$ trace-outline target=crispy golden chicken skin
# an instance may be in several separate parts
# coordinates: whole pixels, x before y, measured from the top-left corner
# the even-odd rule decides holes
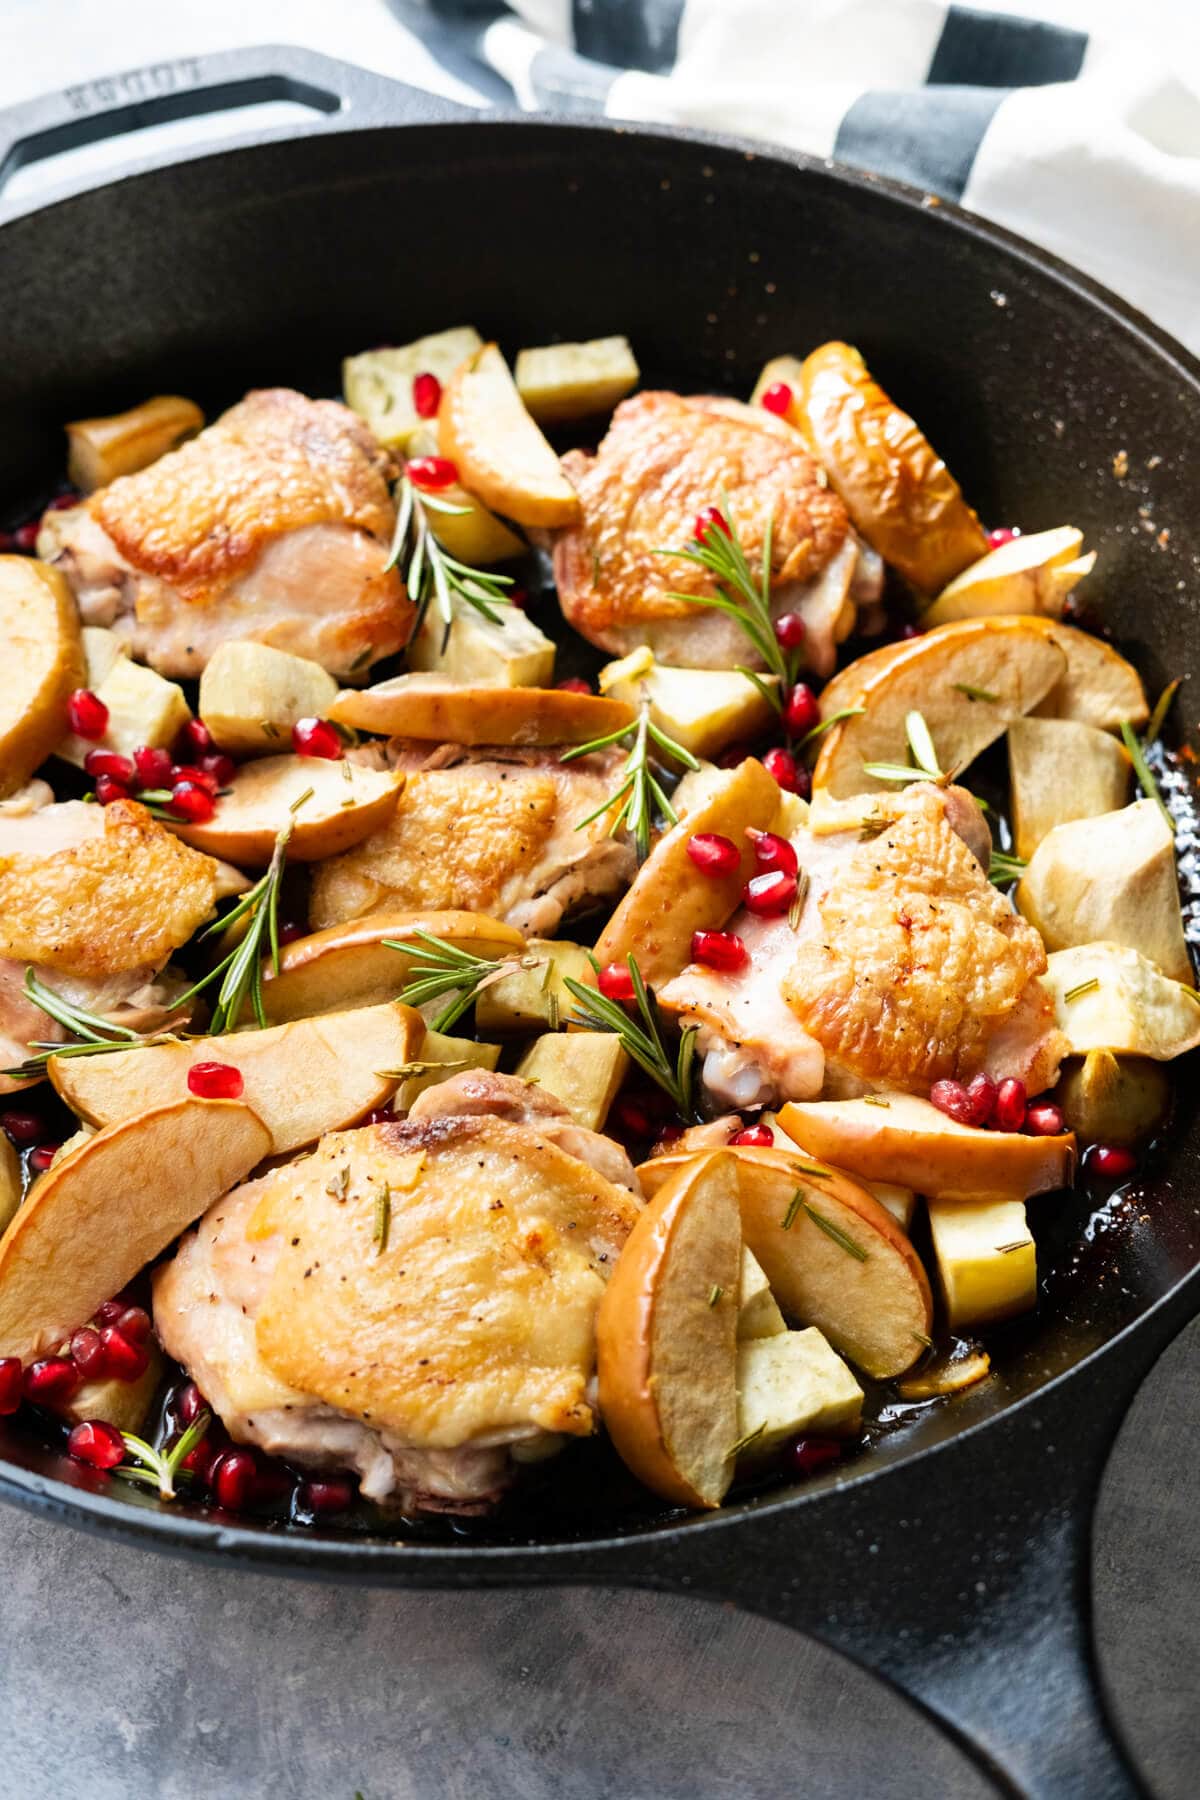
[[[620,404],[596,456],[573,451],[562,464],[579,495],[583,521],[558,534],[553,567],[565,616],[586,638],[607,650],[621,654],[645,642],[665,661],[685,666],[728,667],[754,658],[737,624],[712,610],[695,607],[675,595],[712,594],[714,586],[703,568],[660,553],[687,545],[699,509],[727,497],[732,520],[753,569],[760,565],[766,521],[772,521],[772,600],[777,611],[809,609],[820,661],[832,669],[836,625],[847,600],[859,556],[846,511],[795,429],[761,409],[720,398],[647,391]]]
[[[62,566],[76,594],[85,623],[108,625],[127,641],[134,655],[169,676],[200,674],[219,642],[250,638],[316,660],[338,675],[360,674],[370,662],[403,648],[414,613],[398,573],[384,569],[395,518],[387,480],[388,460],[362,421],[339,402],[312,400],[290,389],[254,391],[195,438],[138,473],[118,479],[69,512],[47,514],[38,550]]]

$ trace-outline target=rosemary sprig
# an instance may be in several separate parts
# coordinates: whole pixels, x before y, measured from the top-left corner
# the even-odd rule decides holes
[[[248,998],[258,1027],[267,1026],[262,987],[262,965],[268,950],[275,974],[279,972],[278,910],[280,886],[286,862],[286,852],[295,822],[290,817],[277,835],[268,869],[256,884],[236,901],[234,907],[200,934],[201,940],[246,920],[246,930],[234,949],[180,998],[181,1005],[199,995],[215,981],[221,981],[208,1035],[221,1035],[237,1028]],[[312,794],[311,788],[288,809],[293,814]]]
[[[895,764],[883,762],[863,762],[864,771],[874,779],[889,783],[906,784],[923,779],[943,782],[948,778],[940,766],[929,728],[922,714],[915,709],[906,714],[905,729],[907,742],[911,757],[911,765]]]
[[[1027,866],[1027,861],[1014,854],[1001,850],[993,849],[990,856],[988,875],[991,882],[998,884],[1003,884],[1020,878]]]
[[[136,1434],[121,1432],[130,1462],[119,1465],[114,1472],[120,1478],[157,1488],[160,1499],[171,1500],[176,1497],[175,1482],[183,1462],[204,1436],[212,1416],[206,1409],[189,1425],[170,1449],[164,1452],[158,1450]]]
[[[1139,741],[1129,721],[1123,719],[1120,723],[1120,732],[1139,784],[1145,796],[1155,802],[1174,836],[1175,822],[1165,803],[1145,756],[1146,742]]]
[[[1144,742],[1148,745],[1153,743],[1158,739],[1182,682],[1182,678],[1175,678],[1164,688],[1153,710],[1144,735]]]
[[[800,647],[787,651],[777,640],[771,613],[770,594],[773,520],[768,514],[764,524],[760,569],[753,570],[734,524],[728,494],[721,489],[721,517],[707,525],[703,539],[693,536],[684,549],[662,549],[656,553],[690,562],[706,571],[714,579],[717,594],[674,593],[671,597],[720,611],[735,621],[770,673],[778,677],[778,686],[772,689],[744,667],[738,670],[754,683],[777,712],[781,712],[789,690],[795,684],[800,660]]]
[[[807,1216],[841,1248],[857,1260],[864,1263],[868,1258],[870,1253],[825,1215],[804,1200],[803,1209]]]
[[[633,953],[627,957],[640,1022],[625,1012],[621,1004],[570,977],[564,977],[564,984],[581,1010],[566,1022],[586,1028],[610,1031],[617,1035],[628,1055],[670,1097],[680,1115],[698,1122],[695,1094],[694,1055],[697,1027],[689,1026],[683,1029],[673,1062],[663,1040],[661,1015],[653,992],[646,986]]]
[[[445,1032],[469,1009],[482,989],[518,968],[529,969],[539,967],[545,958],[529,953],[497,959],[481,958],[418,927],[409,940],[381,940],[385,947],[402,952],[417,967],[414,976],[401,990],[398,997],[401,1002],[415,1007],[448,996],[454,996],[433,1022],[431,1030]]]
[[[32,1041],[28,1047],[35,1053],[18,1066],[0,1072],[14,1078],[27,1078],[40,1074],[51,1056],[72,1057],[138,1047],[156,1039],[111,1022],[72,1003],[42,983],[32,967],[26,967],[23,988],[26,998],[72,1034],[72,1040],[59,1043]]]
[[[612,809],[609,835],[625,827],[634,840],[639,862],[648,856],[655,808],[674,826],[679,817],[653,770],[651,745],[694,771],[701,766],[695,757],[651,721],[649,704],[644,700],[636,723],[561,753],[559,762],[566,764],[619,742],[628,746],[628,753],[618,775],[617,784],[611,795],[574,827],[579,831]]]
[[[461,516],[470,510],[416,489],[406,473],[397,482],[397,518],[386,569],[402,566],[406,588],[416,608],[411,637],[419,630],[431,602],[436,601],[437,611],[447,634],[455,617],[456,602],[465,603],[494,625],[504,622],[496,609],[510,604],[505,590],[513,586],[513,578],[480,570],[455,559],[439,542],[429,523],[429,514]]]

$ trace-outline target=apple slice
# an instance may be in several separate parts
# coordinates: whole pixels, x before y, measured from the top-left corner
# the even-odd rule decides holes
[[[205,415],[195,403],[179,395],[158,395],[120,414],[74,421],[67,424],[69,480],[85,495],[121,477],[140,471],[203,429]]]
[[[66,699],[71,690],[84,684],[85,665],[78,615],[71,591],[61,571],[24,556],[0,556],[0,639],[6,651],[0,676],[0,797],[14,793],[53,750],[66,731]]]
[[[738,1434],[746,1463],[762,1462],[776,1454],[786,1442],[804,1434],[849,1435],[860,1429],[864,1393],[852,1373],[815,1327],[745,1340],[738,1344]]]
[[[943,591],[922,616],[922,626],[931,627],[962,618],[1001,614],[1036,614],[1059,618],[1067,595],[1095,565],[1096,553],[1081,554],[1083,533],[1070,526],[1016,537],[985,555],[962,571]]]
[[[271,1133],[250,1107],[239,1101],[209,1101],[183,1097],[112,1124],[37,1180],[22,1208],[0,1240],[0,1355],[28,1359],[55,1347],[166,1248],[176,1236],[247,1175],[272,1149]]]
[[[663,1185],[635,1223],[601,1299],[596,1322],[600,1410],[611,1437],[625,1464],[653,1491],[681,1506],[716,1508],[733,1477],[737,1431],[736,1350],[741,1243],[736,1166],[728,1154],[718,1151],[688,1160]]]
[[[1141,679],[1132,664],[1102,639],[1081,629],[1046,619],[1026,620],[1027,625],[1057,643],[1066,656],[1066,670],[1046,696],[1031,711],[1034,717],[1072,719],[1105,730],[1116,731],[1124,720],[1136,728],[1148,722],[1149,710]]]
[[[987,1198],[1025,1198],[1071,1185],[1075,1161],[1074,1134],[1042,1137],[972,1128],[955,1122],[923,1098],[899,1093],[880,1098],[814,1102],[787,1102],[779,1115],[785,1131],[809,1153],[850,1172],[856,1178],[895,1182],[937,1198],[975,1201]]]
[[[403,952],[388,948],[388,940],[418,944],[420,931],[482,958],[497,959],[525,951],[525,939],[516,928],[481,914],[464,911],[381,912],[333,926],[293,941],[281,950],[278,974],[268,962],[263,971],[263,997],[267,1018],[274,1024],[357,1007],[372,1006],[393,999],[412,976],[415,965]]]
[[[1012,722],[1008,735],[1011,799],[1010,812],[1017,856],[1027,862],[1047,835],[1058,825],[1109,813],[1123,807],[1128,797],[1131,763],[1124,746],[1109,733],[1077,720],[1025,717]]]
[[[491,509],[523,526],[556,527],[572,524],[580,514],[577,494],[560,469],[558,457],[526,408],[499,349],[494,343],[485,345],[459,366],[444,388],[438,419],[440,452],[455,463],[463,484]]]
[[[736,1158],[743,1233],[786,1317],[818,1327],[834,1348],[876,1379],[886,1379],[901,1373],[922,1355],[929,1341],[932,1311],[930,1289],[920,1258],[890,1214],[855,1179],[803,1153],[740,1147],[726,1152]],[[672,1153],[640,1166],[643,1191],[652,1196],[691,1159]]]
[[[425,1023],[413,1009],[393,1003],[307,1019],[263,1030],[248,1030],[215,1038],[203,1037],[80,1058],[50,1057],[47,1068],[55,1088],[80,1117],[102,1127],[186,1095],[188,1070],[197,1063],[218,1062],[238,1067],[244,1078],[244,1098],[270,1132],[275,1154],[291,1151],[352,1124],[394,1094],[398,1078],[392,1073],[419,1055]]]
[[[654,988],[680,972],[690,960],[692,935],[697,929],[720,929],[739,905],[745,881],[755,872],[753,850],[746,838],[747,828],[770,829],[776,820],[781,790],[759,761],[749,758],[711,782],[705,797],[659,840],[599,937],[594,951],[601,967],[635,954],[644,980]],[[729,838],[742,849],[741,866],[729,875],[700,876],[686,849],[692,835],[712,832]]]
[[[422,672],[393,678],[362,690],[342,690],[330,710],[331,719],[367,732],[463,745],[506,745],[526,747],[584,743],[610,734],[634,723],[636,710],[625,701],[561,690],[460,683],[444,675]]]
[[[289,820],[294,823],[287,854],[292,861],[318,861],[351,848],[381,828],[394,812],[405,784],[404,772],[375,770],[347,761],[282,754],[242,765],[224,798],[219,799],[210,821],[172,824],[175,834],[194,847],[239,865],[264,868],[269,863],[278,833]]]
[[[863,711],[836,724],[825,735],[813,774],[814,788],[827,788],[839,799],[888,787],[868,774],[867,763],[903,764],[907,761],[906,720],[910,712],[920,711],[928,726],[942,769],[953,774],[967,767],[1020,716],[1031,710],[1065,674],[1066,658],[1046,620],[1004,616],[962,620],[939,627],[911,641],[869,675],[852,702]]]
[[[1171,980],[1140,951],[1128,945],[1101,941],[1051,953],[1043,983],[1055,1002],[1057,1026],[1066,1034],[1074,1055],[1103,1050],[1167,1061],[1200,1046],[1200,1002],[1193,987]]]
[[[7,1135],[0,1131],[0,1234],[5,1230],[19,1209],[23,1194],[22,1171],[20,1157]]]

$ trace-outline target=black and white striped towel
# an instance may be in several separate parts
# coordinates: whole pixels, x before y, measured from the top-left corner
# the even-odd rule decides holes
[[[774,142],[911,181],[1032,237],[1122,293],[1195,349],[1200,350],[1200,83],[1164,60],[1162,48],[936,0],[512,0],[389,0],[393,11],[446,69],[486,101],[549,111],[710,128]]]

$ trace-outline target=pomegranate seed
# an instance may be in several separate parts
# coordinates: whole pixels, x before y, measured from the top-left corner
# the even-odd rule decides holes
[[[131,790],[122,783],[107,776],[102,775],[97,778],[95,788],[96,801],[103,807],[115,802],[132,798]]]
[[[995,1105],[998,1091],[996,1083],[984,1072],[979,1072],[967,1085],[966,1092],[971,1111],[971,1116],[968,1122],[974,1126],[982,1127],[987,1125],[992,1115]]]
[[[803,644],[807,634],[807,628],[804,620],[799,614],[792,612],[785,612],[774,622],[774,633],[779,644],[786,650],[797,649]]]
[[[597,986],[600,993],[611,1000],[626,1002],[635,1000],[635,989],[631,971],[626,964],[613,962],[601,970],[597,978]]]
[[[1126,1147],[1107,1144],[1095,1144],[1089,1151],[1086,1158],[1087,1169],[1105,1179],[1120,1180],[1132,1174],[1137,1166],[1137,1157],[1134,1152]]]
[[[780,870],[774,870],[754,876],[746,884],[743,890],[743,903],[750,912],[759,917],[772,917],[787,912],[798,892],[797,878]]]
[[[784,708],[783,717],[785,726],[789,734],[795,737],[803,736],[820,723],[820,708],[816,697],[811,688],[801,682],[791,690]]]
[[[229,786],[236,774],[236,764],[231,756],[218,752],[204,754],[200,759],[199,766],[200,770],[210,776],[218,789]]]
[[[1026,1113],[1024,1128],[1028,1134],[1040,1136],[1060,1135],[1064,1130],[1064,1119],[1060,1108],[1052,1102],[1037,1102],[1029,1107]]]
[[[754,752],[752,746],[745,743],[737,743],[722,751],[716,759],[718,766],[724,768],[737,768]]]
[[[43,1173],[48,1171],[60,1146],[58,1143],[45,1143],[37,1146],[29,1154],[29,1168],[36,1173]]]
[[[592,694],[592,687],[586,679],[579,677],[568,677],[556,683],[556,691],[580,694]]]
[[[259,1492],[258,1468],[254,1456],[246,1449],[232,1449],[222,1453],[211,1472],[211,1483],[218,1505],[228,1510],[242,1510],[253,1504]]]
[[[778,416],[786,416],[793,402],[793,390],[787,383],[780,381],[771,384],[764,390],[760,398],[764,409]]]
[[[739,1129],[728,1139],[730,1146],[757,1147],[771,1147],[774,1141],[773,1133],[770,1127],[760,1122],[755,1125]]]
[[[406,474],[417,488],[427,490],[441,490],[458,482],[458,471],[456,465],[451,459],[440,456],[425,456],[411,459],[406,466]]]
[[[112,1470],[125,1460],[126,1451],[121,1432],[106,1420],[89,1420],[77,1424],[71,1431],[67,1440],[67,1451],[74,1459],[101,1470]]]
[[[1020,534],[1019,529],[1010,527],[997,527],[987,533],[989,548],[993,550],[1000,548],[1016,539]]]
[[[180,818],[192,822],[206,822],[214,816],[216,809],[214,797],[205,787],[192,781],[182,781],[173,788],[169,805],[170,811]]]
[[[211,1488],[216,1467],[222,1457],[229,1449],[227,1436],[218,1428],[206,1432],[196,1445],[183,1458],[180,1466],[193,1476],[198,1487]]]
[[[91,690],[79,688],[69,694],[66,704],[67,721],[71,731],[80,737],[90,741],[97,741],[104,736],[108,726],[109,712],[104,702]]]
[[[178,1393],[175,1402],[175,1412],[183,1427],[191,1425],[202,1412],[208,1409],[208,1404],[196,1382],[187,1382]]]
[[[336,1514],[345,1512],[353,1505],[355,1497],[355,1487],[348,1478],[326,1477],[306,1480],[300,1488],[299,1501],[304,1508],[318,1514]]]
[[[806,799],[811,789],[811,778],[808,770],[799,764],[791,751],[778,747],[768,750],[762,757],[763,766],[783,791],[799,794]]]
[[[775,833],[751,828],[746,832],[753,845],[757,868],[762,872],[777,870],[789,875],[795,875],[798,871],[798,858],[792,844],[785,838]]]
[[[132,757],[137,781],[142,787],[163,788],[170,784],[173,764],[170,754],[166,749],[143,745],[135,749]]]
[[[694,539],[703,545],[708,542],[710,535],[721,534],[728,538],[731,534],[728,523],[719,508],[710,504],[700,509],[694,521],[693,532]]]
[[[505,597],[508,603],[522,611],[527,609],[530,597],[526,588],[515,584],[507,590]]]
[[[421,372],[413,377],[412,389],[413,405],[419,418],[428,419],[435,417],[438,413],[442,392],[442,386],[437,376],[430,372]]]
[[[394,1122],[397,1117],[393,1104],[389,1103],[383,1106],[373,1109],[364,1116],[363,1125],[374,1125]]]
[[[92,1380],[101,1378],[107,1371],[106,1353],[99,1332],[90,1326],[78,1328],[71,1336],[69,1346],[72,1361],[83,1376]]]
[[[999,1083],[991,1117],[991,1123],[995,1129],[1006,1132],[1019,1131],[1024,1123],[1027,1101],[1026,1083],[1016,1078],[1007,1078]]]
[[[700,833],[690,837],[686,847],[689,858],[702,873],[713,878],[721,877],[734,873],[740,866],[741,856],[736,844],[726,837],[715,833]]]
[[[21,1403],[23,1387],[23,1369],[20,1359],[16,1357],[0,1358],[0,1416],[9,1416],[17,1411]]]
[[[343,742],[332,723],[325,719],[310,717],[298,720],[293,726],[291,735],[293,749],[298,755],[332,760],[339,760],[343,754]]]
[[[930,1100],[935,1107],[960,1124],[967,1125],[973,1123],[973,1104],[963,1083],[956,1080],[944,1079],[934,1083],[930,1091]]]
[[[113,1298],[102,1303],[96,1310],[93,1320],[98,1328],[115,1324],[127,1307],[128,1302],[122,1298]]]
[[[45,1128],[44,1122],[37,1113],[23,1111],[18,1109],[7,1109],[0,1114],[0,1126],[15,1145],[24,1147],[37,1143]]]
[[[792,1471],[798,1475],[807,1475],[824,1466],[840,1460],[843,1448],[840,1442],[828,1439],[800,1437],[791,1447],[788,1458]]]
[[[100,1333],[105,1355],[106,1371],[113,1379],[124,1382],[131,1382],[139,1378],[149,1365],[149,1356],[145,1346],[129,1341],[116,1325],[106,1325]]]
[[[747,960],[748,954],[743,941],[735,933],[711,930],[699,930],[694,932],[691,941],[691,956],[694,961],[722,972],[732,972],[742,967]]]
[[[294,942],[308,935],[308,927],[300,921],[293,920],[282,923],[278,929],[278,940],[281,946]]]
[[[618,1097],[610,1112],[610,1118],[620,1132],[626,1136],[649,1138],[655,1133],[655,1123],[643,1102],[633,1095],[623,1095]]]
[[[31,554],[35,552],[40,526],[40,521],[30,521],[18,527],[12,535],[14,544],[18,551]]]
[[[660,1143],[667,1144],[677,1141],[683,1134],[683,1126],[673,1123],[666,1123],[659,1128],[658,1139]]]
[[[134,779],[135,771],[132,759],[113,751],[101,749],[94,749],[87,752],[84,759],[85,772],[94,777],[108,777],[117,782],[129,785]]]
[[[213,774],[197,765],[176,764],[171,767],[170,778],[172,786],[184,782],[189,782],[200,787],[213,798],[217,794],[218,782]]]
[[[73,1362],[61,1356],[54,1356],[34,1362],[24,1373],[23,1386],[25,1397],[37,1405],[53,1406],[69,1400],[81,1384],[81,1377]]]
[[[75,507],[79,503],[81,496],[76,490],[69,490],[56,496],[49,504],[45,511],[55,511],[64,510]]]
[[[149,1338],[152,1328],[151,1318],[144,1308],[134,1305],[124,1309],[115,1323],[117,1329],[130,1343],[143,1344]]]
[[[180,760],[186,760],[190,757],[201,755],[214,749],[211,732],[201,718],[191,718],[182,728],[176,741],[175,750]]]
[[[899,632],[899,641],[911,641],[924,636],[924,628],[912,621],[906,621]]]
[[[208,1099],[239,1099],[244,1091],[244,1079],[241,1071],[236,1066],[213,1061],[195,1063],[188,1070],[187,1085],[190,1092],[196,1096]]]

